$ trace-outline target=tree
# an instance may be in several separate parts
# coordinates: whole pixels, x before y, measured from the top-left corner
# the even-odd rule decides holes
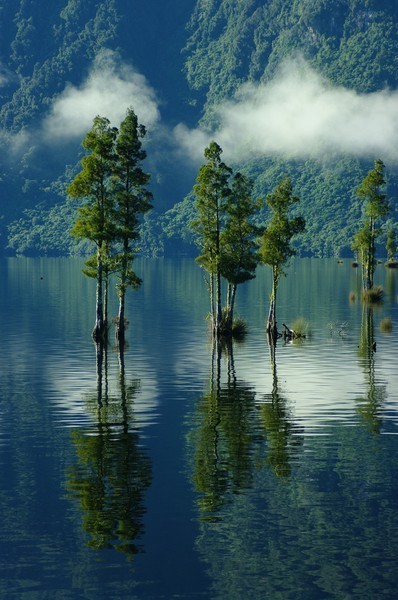
[[[92,127],[81,144],[90,153],[81,160],[82,168],[67,189],[67,193],[73,198],[87,198],[87,203],[77,211],[79,216],[71,232],[75,237],[84,238],[94,242],[96,249],[96,267],[97,275],[96,298],[96,319],[93,334],[94,340],[99,341],[104,337],[107,326],[107,319],[104,313],[103,290],[104,266],[109,256],[109,245],[114,236],[114,226],[113,219],[114,205],[113,196],[110,189],[109,179],[114,169],[115,159],[114,145],[117,134],[117,129],[111,126],[109,120],[104,117],[96,116]]]
[[[380,232],[376,227],[377,221],[387,215],[389,211],[389,205],[385,193],[382,191],[385,186],[384,171],[386,165],[379,159],[374,162],[374,168],[370,170],[357,191],[357,196],[364,201],[364,221],[362,229],[355,235],[352,249],[357,252],[362,266],[363,288],[365,294],[373,288],[374,282],[376,240]]]
[[[198,217],[191,225],[194,230],[200,237],[201,253],[196,260],[209,274],[209,284],[212,328],[214,336],[219,337],[221,333],[222,323],[221,276],[221,231],[225,202],[230,193],[230,189],[228,184],[231,170],[221,159],[222,149],[214,140],[204,151],[204,155],[207,160],[206,164],[201,166],[197,177],[197,183],[194,187]]]
[[[128,286],[137,287],[142,283],[131,267],[137,250],[133,247],[133,242],[139,240],[139,216],[150,209],[152,195],[145,187],[151,177],[142,170],[141,163],[146,157],[141,140],[146,134],[145,126],[139,124],[133,109],[129,108],[120,126],[120,130],[111,126],[107,118],[97,116],[94,120],[92,128],[83,141],[83,145],[90,153],[82,159],[82,169],[67,189],[68,194],[73,197],[85,198],[87,202],[79,211],[79,216],[71,232],[74,236],[87,239],[95,243],[96,253],[85,262],[84,274],[97,279],[96,306],[96,321],[92,337],[97,341],[101,341],[107,333],[107,316],[108,280],[111,273],[116,273],[118,278],[117,289],[119,297],[119,312],[117,322],[117,336],[122,347],[125,336],[125,296]]]
[[[387,257],[387,261],[392,263],[395,259],[395,255],[397,251],[397,243],[396,232],[393,226],[392,225],[388,231],[386,243]]]
[[[220,235],[220,242],[222,250],[221,263],[221,274],[228,281],[227,292],[227,299],[223,317],[223,327],[227,333],[232,333],[235,297],[238,285],[255,278],[255,271],[259,260],[257,240],[261,232],[260,228],[250,221],[251,217],[261,208],[261,201],[254,201],[252,197],[253,187],[253,182],[244,175],[238,172],[234,177],[231,188],[231,192],[227,197],[224,209],[227,216],[226,224]]]
[[[270,266],[272,270],[272,287],[267,325],[267,332],[271,341],[275,343],[278,333],[277,329],[276,312],[277,291],[280,277],[285,274],[285,269],[290,259],[296,253],[291,243],[292,238],[299,233],[303,232],[305,228],[304,218],[300,216],[289,219],[289,211],[300,199],[293,194],[292,185],[289,178],[284,178],[271,194],[267,196],[266,201],[272,212],[270,221],[263,234],[260,246],[260,256],[263,263]]]
[[[120,131],[117,137],[115,147],[117,159],[113,175],[113,191],[115,195],[115,221],[116,227],[115,238],[121,245],[121,251],[115,258],[115,269],[118,275],[117,289],[119,298],[119,307],[116,334],[120,344],[124,344],[125,334],[125,295],[128,287],[137,288],[141,284],[141,280],[132,269],[132,264],[135,257],[135,250],[132,244],[139,239],[140,216],[152,208],[151,202],[152,194],[145,188],[151,177],[142,170],[141,163],[146,157],[146,153],[142,148],[142,140],[146,133],[145,127],[138,124],[138,119],[132,108],[128,108],[125,118],[120,126]]]

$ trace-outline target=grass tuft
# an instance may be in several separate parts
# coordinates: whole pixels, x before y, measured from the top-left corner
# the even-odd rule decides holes
[[[242,338],[247,334],[248,330],[247,324],[243,318],[239,317],[238,317],[233,321],[232,330],[232,335],[236,340],[236,338],[241,339]]]
[[[377,304],[382,302],[384,294],[384,290],[383,290],[382,286],[374,286],[372,289],[364,291],[363,296],[364,301],[369,303],[370,304]]]
[[[292,324],[291,328],[295,333],[296,334],[303,337],[307,337],[311,335],[311,328],[310,324],[303,316],[296,318],[294,322]]]
[[[384,333],[390,333],[392,330],[392,320],[390,317],[386,317],[382,319],[380,323],[380,330]]]

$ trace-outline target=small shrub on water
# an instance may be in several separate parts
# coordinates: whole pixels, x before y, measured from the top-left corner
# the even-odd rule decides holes
[[[311,330],[310,323],[303,317],[298,317],[293,323],[291,327],[292,330],[297,334],[304,337],[308,336],[311,334]]]
[[[384,293],[382,286],[374,286],[372,289],[364,291],[363,296],[364,301],[373,304],[381,303],[383,299]]]
[[[390,333],[392,330],[392,321],[390,317],[386,317],[382,319],[380,323],[380,330],[385,333]]]
[[[349,299],[350,303],[355,303],[357,299],[357,296],[355,292],[350,292]]]
[[[234,319],[232,329],[232,334],[234,338],[240,338],[244,337],[247,333],[247,331],[248,331],[246,322],[241,317],[237,317],[239,318]]]

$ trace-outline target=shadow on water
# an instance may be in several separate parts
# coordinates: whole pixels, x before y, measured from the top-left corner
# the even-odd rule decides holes
[[[141,447],[138,432],[134,428],[134,400],[140,388],[139,378],[126,383],[123,352],[119,353],[119,366],[118,389],[110,390],[108,372],[108,350],[103,344],[96,344],[96,390],[86,395],[86,404],[88,409],[95,417],[95,424],[88,430],[74,430],[71,435],[76,454],[76,461],[69,469],[67,475],[68,497],[78,499],[83,516],[83,529],[89,537],[87,544],[94,550],[115,549],[131,558],[140,551],[139,538],[144,534],[143,521],[145,510],[145,494],[151,483],[152,475],[151,461]]]

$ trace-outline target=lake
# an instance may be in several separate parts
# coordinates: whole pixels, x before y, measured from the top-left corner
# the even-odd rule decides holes
[[[1,259],[0,434],[0,597],[7,599],[240,599],[392,599],[398,587],[398,286],[398,273],[379,264],[375,279],[385,290],[384,304],[367,310],[360,301],[360,272],[347,261],[303,259],[294,260],[279,287],[278,322],[290,325],[300,316],[310,323],[310,335],[291,344],[278,339],[274,360],[271,356],[264,331],[271,280],[267,268],[259,268],[256,279],[238,289],[237,310],[249,325],[246,339],[215,352],[207,334],[208,295],[202,272],[191,259],[138,259],[135,269],[144,282],[140,290],[128,294],[127,316],[129,324],[123,365],[112,342],[100,365],[91,337],[95,313],[95,283],[81,275],[81,259],[13,258]],[[118,304],[112,292],[110,313],[115,316]],[[381,330],[386,317],[392,324],[392,331]]]

